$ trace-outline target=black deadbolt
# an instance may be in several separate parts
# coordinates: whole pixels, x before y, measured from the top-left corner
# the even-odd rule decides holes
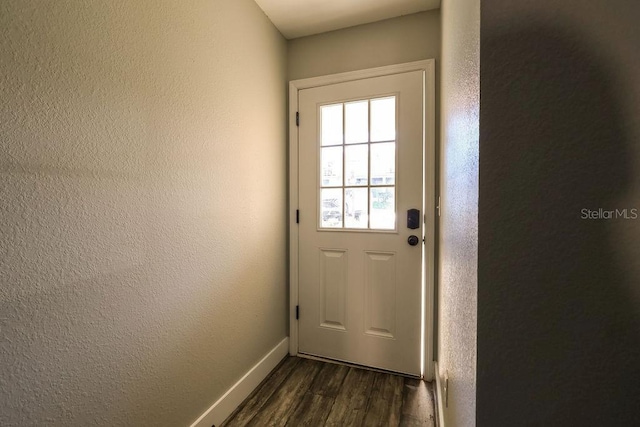
[[[420,210],[416,209],[411,209],[407,210],[407,228],[412,229],[418,229],[420,226]]]
[[[419,239],[417,236],[413,235],[411,235],[410,237],[409,235],[408,241],[409,245],[414,246],[418,245],[419,241]]]

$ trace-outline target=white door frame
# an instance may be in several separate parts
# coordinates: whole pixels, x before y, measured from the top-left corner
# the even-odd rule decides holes
[[[299,230],[296,221],[296,211],[299,207],[298,200],[298,148],[299,140],[296,116],[298,109],[298,90],[362,79],[414,71],[423,71],[425,76],[424,118],[425,176],[424,188],[425,238],[424,252],[425,256],[423,316],[422,321],[423,328],[422,341],[422,369],[424,380],[432,381],[434,373],[433,351],[434,317],[435,247],[436,238],[435,233],[436,200],[435,173],[436,164],[435,151],[435,59],[420,61],[311,78],[289,81],[289,178],[290,258],[290,281],[289,298],[290,304],[289,331],[289,354],[296,355],[298,351],[298,321],[296,317],[296,308],[298,304],[299,282],[298,242]],[[430,198],[425,196],[430,188],[432,194]]]

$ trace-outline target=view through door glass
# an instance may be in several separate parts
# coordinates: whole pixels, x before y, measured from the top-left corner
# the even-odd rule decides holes
[[[320,106],[320,139],[321,143],[319,189],[320,204],[319,229],[396,230],[396,134],[396,95],[378,98],[361,100]]]

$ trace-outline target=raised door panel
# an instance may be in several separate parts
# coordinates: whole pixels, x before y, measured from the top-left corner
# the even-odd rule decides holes
[[[392,252],[379,252],[365,251],[365,278],[364,283],[365,305],[364,314],[365,334],[387,338],[394,338],[396,325],[396,254]]]
[[[346,331],[346,321],[348,265],[348,253],[346,250],[334,249],[319,249],[320,259],[320,326],[326,328]]]

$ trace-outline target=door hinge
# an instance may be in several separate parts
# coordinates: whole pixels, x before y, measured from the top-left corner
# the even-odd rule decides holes
[[[299,126],[299,112],[296,112],[296,126]]]
[[[299,224],[299,218],[300,218],[299,214],[299,210],[296,210],[296,223]]]
[[[300,319],[299,318],[299,305],[297,305],[296,308],[296,320]]]

